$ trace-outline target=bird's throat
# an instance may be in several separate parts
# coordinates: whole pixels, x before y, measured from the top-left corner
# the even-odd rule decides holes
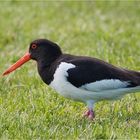
[[[50,84],[53,79],[53,75],[55,71],[56,67],[55,69],[54,64],[52,67],[52,63],[47,63],[46,61],[42,60],[43,61],[38,61],[37,64],[38,72],[42,80],[48,85]]]

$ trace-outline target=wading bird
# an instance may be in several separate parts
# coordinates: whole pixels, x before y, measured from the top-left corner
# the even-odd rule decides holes
[[[15,70],[23,64],[31,59],[36,60],[37,64],[38,71],[40,76],[44,82],[55,90],[61,95],[67,98],[74,99],[72,100],[83,102],[87,104],[88,110],[83,114],[89,118],[89,119],[93,119],[95,116],[93,109],[95,103],[102,100],[111,100],[118,99],[127,94],[136,92],[140,91],[140,72],[119,68],[101,60],[94,58],[82,56],[76,56],[62,53],[60,47],[56,44],[46,39],[38,39],[30,43],[29,51],[21,58],[4,72],[3,75],[6,75]]]

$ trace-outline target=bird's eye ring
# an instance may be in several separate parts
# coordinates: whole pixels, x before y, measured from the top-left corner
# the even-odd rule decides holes
[[[36,49],[37,47],[36,43],[35,45],[34,43],[31,47],[32,49]]]

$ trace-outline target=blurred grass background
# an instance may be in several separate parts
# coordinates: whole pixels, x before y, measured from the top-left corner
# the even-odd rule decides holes
[[[25,53],[28,49],[29,43],[33,40],[39,38],[47,38],[59,44],[64,52],[73,54],[90,56],[99,58],[118,66],[136,70],[140,70],[140,2],[137,0],[132,1],[128,0],[120,1],[52,1],[20,1],[12,0],[10,1],[0,1],[0,73],[1,73]],[[96,120],[91,122],[81,117],[82,112],[86,109],[84,104],[71,101],[60,96],[54,91],[44,84],[39,77],[36,68],[36,63],[32,61],[23,66],[23,67],[10,75],[0,79],[0,135],[1,139],[140,139],[140,94],[127,95],[121,100],[110,102],[104,101],[96,104],[95,110],[96,114]]]

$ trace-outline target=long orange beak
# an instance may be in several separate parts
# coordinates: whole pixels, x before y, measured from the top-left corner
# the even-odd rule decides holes
[[[8,74],[15,70],[19,67],[23,65],[25,63],[31,59],[31,57],[30,53],[27,52],[23,57],[22,57],[15,63],[11,66],[2,74],[3,76]]]

